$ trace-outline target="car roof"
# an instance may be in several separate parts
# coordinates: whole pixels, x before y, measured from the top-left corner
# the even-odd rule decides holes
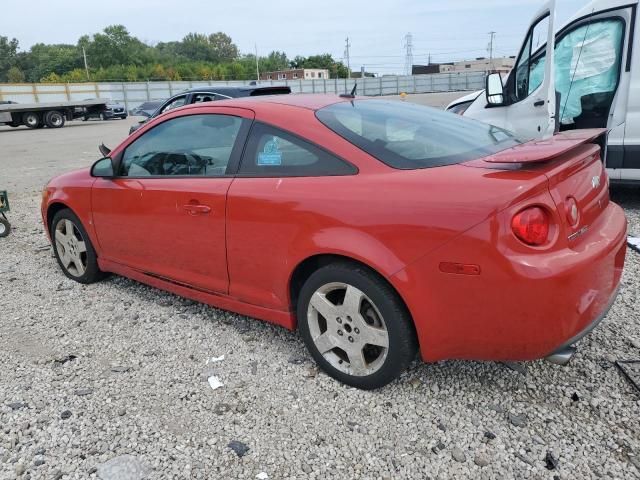
[[[254,92],[258,92],[262,91],[267,92],[272,91],[282,93],[288,90],[290,93],[290,87],[284,85],[276,86],[259,86],[244,85],[240,86],[204,86],[196,87],[183,91],[180,94],[197,92],[208,93],[218,93],[234,97],[250,96]]]
[[[276,104],[312,110],[317,110],[332,104],[353,100],[353,98],[346,98],[333,94],[292,94],[288,95],[278,95],[245,97],[228,99],[216,101],[214,106],[235,106],[249,109],[263,106],[266,104]],[[212,105],[209,103],[199,103],[181,107],[181,110],[188,110],[202,108]],[[362,96],[359,100],[365,99]]]

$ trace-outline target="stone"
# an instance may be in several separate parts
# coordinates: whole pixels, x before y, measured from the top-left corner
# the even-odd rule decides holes
[[[460,463],[462,463],[466,462],[466,456],[464,452],[458,447],[454,447],[451,452],[452,458],[456,461]]]
[[[229,448],[235,452],[238,457],[242,457],[247,454],[247,452],[251,449],[247,445],[239,441],[233,440],[228,445]]]
[[[125,454],[111,459],[97,466],[97,476],[102,480],[143,480],[149,475],[149,469],[136,457],[129,454]]]

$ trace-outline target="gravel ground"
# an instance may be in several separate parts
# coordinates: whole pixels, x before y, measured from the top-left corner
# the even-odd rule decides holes
[[[495,363],[447,361],[429,365],[416,363],[400,380],[376,392],[364,392],[345,387],[316,370],[298,335],[245,317],[207,307],[116,276],[96,285],[82,286],[66,279],[56,265],[39,220],[40,189],[51,175],[90,163],[97,156],[95,147],[102,139],[111,146],[126,135],[130,121],[75,123],[59,131],[0,128],[0,187],[10,189],[14,232],[0,241],[0,365],[0,478],[126,480],[130,479],[331,478],[395,479],[400,478],[529,478],[533,479],[640,478],[640,393],[635,391],[613,364],[614,359],[640,359],[640,325],[639,320],[640,254],[629,251],[621,294],[605,322],[580,345],[579,353],[568,368],[540,362],[520,364],[516,371]],[[627,210],[632,231],[640,235],[640,189],[620,189],[613,195]],[[224,384],[214,391],[207,380],[214,375]]]

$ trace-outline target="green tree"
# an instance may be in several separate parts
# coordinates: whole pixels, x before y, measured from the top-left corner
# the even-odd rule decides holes
[[[9,83],[21,83],[25,82],[25,75],[18,67],[14,66],[8,70],[7,77],[7,79]]]
[[[14,67],[17,61],[17,52],[19,44],[18,40],[16,39],[9,40],[8,37],[0,36],[0,82],[6,82],[8,73],[11,68]]]
[[[233,42],[230,36],[222,32],[219,32],[209,35],[208,39],[212,55],[212,60],[215,62],[222,62],[233,61],[237,59],[239,55],[238,47]]]

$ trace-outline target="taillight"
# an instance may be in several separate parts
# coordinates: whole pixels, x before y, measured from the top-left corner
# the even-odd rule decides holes
[[[512,224],[512,229],[517,238],[528,245],[537,246],[543,245],[547,240],[549,235],[550,223],[549,216],[545,210],[539,207],[530,207],[520,212],[513,217]]]

